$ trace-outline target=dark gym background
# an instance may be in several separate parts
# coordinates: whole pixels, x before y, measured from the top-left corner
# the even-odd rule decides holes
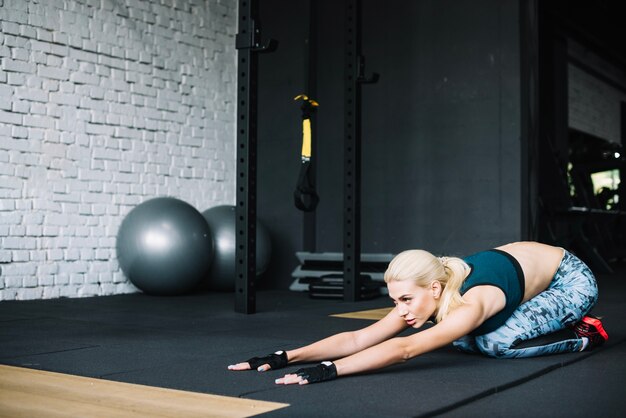
[[[457,254],[520,238],[520,136],[519,35],[516,29],[517,5],[512,2],[485,2],[485,8],[471,1],[458,1],[448,7],[437,6],[432,2],[367,2],[363,3],[363,50],[366,60],[366,71],[381,73],[380,82],[363,87],[362,164],[362,252],[390,253],[417,246]],[[294,208],[291,197],[299,167],[300,110],[292,97],[304,91],[305,54],[308,11],[296,2],[274,0],[262,3],[261,16],[265,34],[280,40],[279,50],[260,59],[259,154],[259,214],[273,232],[278,254],[293,254],[301,245],[302,215]],[[320,2],[318,65],[318,182],[320,201],[317,216],[317,251],[341,251],[342,225],[343,44],[336,40],[342,38],[344,13],[341,3]],[[266,276],[285,285],[293,267],[282,261]]]
[[[533,238],[575,247],[570,235],[556,238],[545,230],[541,204],[571,206],[569,202],[552,202],[563,191],[558,166],[554,162],[551,149],[564,150],[563,164],[567,163],[567,51],[559,50],[561,61],[554,61],[557,40],[574,39],[616,64],[623,64],[623,48],[616,39],[625,31],[611,22],[613,2],[594,3],[593,11],[583,2],[539,2],[539,21],[528,21],[527,12],[535,3],[491,0],[419,1],[365,1],[362,5],[362,47],[367,73],[381,73],[379,83],[363,85],[362,121],[362,252],[395,253],[405,248],[424,247],[436,253],[460,255],[509,241]],[[294,252],[302,249],[303,220],[291,201],[300,163],[300,109],[293,97],[306,91],[309,2],[265,0],[260,9],[263,36],[280,42],[276,52],[260,55],[259,84],[259,216],[272,231],[275,257],[263,285],[284,288],[291,282],[290,273],[297,264]],[[316,217],[316,251],[342,251],[343,79],[343,40],[344,10],[341,2],[317,1],[316,98],[320,103],[316,121],[319,204]],[[528,25],[541,29],[538,36]]]

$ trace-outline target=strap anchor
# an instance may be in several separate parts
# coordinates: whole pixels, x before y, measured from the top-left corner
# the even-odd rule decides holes
[[[261,35],[260,28],[257,27],[255,20],[250,20],[248,28],[241,31],[237,34],[235,43],[236,49],[249,49],[254,52],[272,52],[277,49],[278,43],[276,40],[272,39],[267,40],[265,44],[261,45]]]
[[[357,65],[358,71],[356,79],[356,82],[362,84],[372,84],[377,83],[380,77],[379,73],[372,73],[369,77],[365,77],[364,72],[365,74],[365,57],[361,55],[358,55],[357,60]]]

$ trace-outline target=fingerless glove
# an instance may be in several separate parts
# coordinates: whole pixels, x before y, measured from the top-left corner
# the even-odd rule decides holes
[[[281,350],[269,355],[261,357],[254,357],[246,361],[250,364],[251,369],[257,369],[261,366],[267,364],[274,370],[279,369],[284,367],[288,364],[288,360],[286,352]]]
[[[314,367],[302,368],[296,371],[295,374],[305,379],[309,383],[315,383],[330,380],[337,379],[337,370],[335,364],[329,361],[326,361],[321,363]]]

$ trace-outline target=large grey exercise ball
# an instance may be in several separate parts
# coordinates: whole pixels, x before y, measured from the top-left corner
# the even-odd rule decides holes
[[[211,208],[202,213],[210,228],[213,237],[214,255],[206,285],[208,289],[220,291],[234,291],[235,287],[236,263],[236,207],[228,205],[224,205]],[[257,220],[256,227],[256,276],[260,276],[266,270],[270,260],[272,251],[270,235],[266,227]]]
[[[146,293],[157,295],[175,295],[189,292],[208,276],[213,252],[213,243],[209,227],[202,214],[189,204],[175,198],[159,197],[142,203],[131,210],[123,221],[119,229],[116,245],[118,261],[126,277],[137,287]]]

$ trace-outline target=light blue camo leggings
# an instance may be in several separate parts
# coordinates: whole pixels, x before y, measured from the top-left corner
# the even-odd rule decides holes
[[[502,326],[492,332],[479,336],[466,336],[454,342],[454,346],[463,351],[484,354],[491,357],[502,358],[513,358],[538,356],[579,351],[582,345],[582,339],[573,338],[547,344],[523,348],[516,348],[520,343],[561,330],[578,321],[597,303],[598,293],[596,281],[591,271],[579,258],[564,250],[564,256],[550,285],[546,290],[519,306]]]

